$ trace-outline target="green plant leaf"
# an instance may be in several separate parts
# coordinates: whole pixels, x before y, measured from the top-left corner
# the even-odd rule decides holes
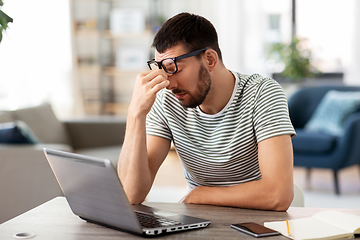
[[[280,62],[284,64],[285,68],[280,74],[281,76],[294,81],[298,81],[307,77],[312,77],[320,72],[314,68],[311,63],[311,51],[308,49],[303,49],[298,46],[303,41],[295,37],[289,44],[279,43],[275,43],[271,45],[268,50],[268,58],[275,60],[276,62]]]
[[[6,29],[7,28],[7,24],[10,22],[13,22],[13,19],[6,14],[1,10],[0,11],[0,25],[4,28],[2,29]]]
[[[13,22],[13,19],[11,18],[2,11],[0,9],[0,43],[2,40],[3,34],[1,33],[7,29],[8,25],[9,22]],[[4,3],[0,0],[0,3],[2,4]]]
[[[7,23],[5,19],[1,18],[0,19],[0,28],[1,26],[2,30],[5,30],[7,27]]]

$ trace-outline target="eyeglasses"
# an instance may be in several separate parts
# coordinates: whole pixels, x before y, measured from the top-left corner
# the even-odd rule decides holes
[[[155,61],[155,59],[148,61],[147,63],[150,69],[151,70],[162,69],[162,68],[169,74],[173,74],[177,72],[178,70],[177,61],[183,59],[198,55],[200,53],[207,50],[209,48],[204,48],[188,53],[182,55],[174,58],[166,58],[160,61]]]

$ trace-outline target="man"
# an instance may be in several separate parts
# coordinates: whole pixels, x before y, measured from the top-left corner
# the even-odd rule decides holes
[[[187,13],[181,13],[171,18],[164,23],[154,38],[153,45],[156,51],[154,60],[147,62],[152,70],[142,73],[137,76],[134,92],[128,111],[127,128],[118,166],[118,173],[126,193],[131,203],[136,204],[143,202],[149,191],[159,168],[167,155],[172,141],[184,167],[184,173],[190,191],[181,201],[185,203],[206,204],[247,208],[286,211],[293,200],[293,166],[291,137],[296,135],[289,118],[286,98],[280,86],[274,80],[257,75],[247,76],[229,71],[223,64],[216,31],[212,24],[203,17]]]

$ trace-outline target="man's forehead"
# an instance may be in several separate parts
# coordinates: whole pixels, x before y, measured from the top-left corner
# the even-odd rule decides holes
[[[156,49],[155,52],[155,59],[156,61],[160,61],[166,58],[173,58],[181,55],[186,53],[182,45],[181,46],[180,44],[173,47],[169,48],[168,49],[161,53],[159,53]]]

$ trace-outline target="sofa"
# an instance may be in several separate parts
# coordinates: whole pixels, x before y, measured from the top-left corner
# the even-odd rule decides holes
[[[301,89],[292,95],[288,100],[289,108],[289,115],[298,135],[293,139],[294,157],[294,166],[305,167],[307,170],[308,181],[310,181],[310,170],[313,168],[329,169],[333,171],[335,193],[340,194],[338,179],[338,172],[342,169],[354,165],[360,165],[360,87],[336,85],[337,86],[326,86],[306,87]]]
[[[106,158],[110,160],[116,167],[125,132],[126,118],[112,117],[95,117],[82,119],[66,120],[60,121],[56,116],[50,104],[43,104],[39,106],[9,111],[0,111],[0,189],[1,193],[0,202],[0,224],[57,196],[61,196],[62,192],[46,159],[43,152],[43,148],[49,148],[73,152],[90,156]]]

